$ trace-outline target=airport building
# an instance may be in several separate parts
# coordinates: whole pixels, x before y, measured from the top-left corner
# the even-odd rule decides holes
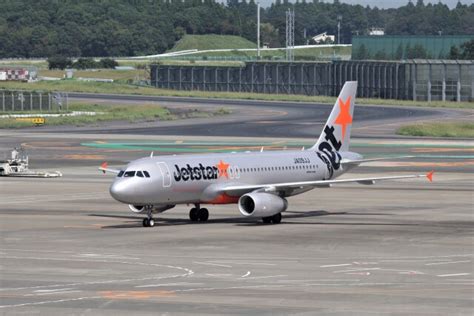
[[[36,67],[27,67],[7,66],[0,66],[0,81],[26,81],[35,80],[37,76],[37,71]]]

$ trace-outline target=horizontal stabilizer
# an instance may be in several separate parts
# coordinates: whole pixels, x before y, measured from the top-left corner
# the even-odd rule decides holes
[[[102,163],[100,167],[97,169],[101,170],[104,174],[107,172],[117,174],[121,171],[118,169],[108,168],[108,164],[109,163],[105,162],[103,163]]]

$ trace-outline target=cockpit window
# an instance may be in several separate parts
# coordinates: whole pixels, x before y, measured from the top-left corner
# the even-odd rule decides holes
[[[134,177],[135,175],[135,171],[127,171],[126,173],[125,171],[124,177]]]
[[[150,174],[146,171],[126,171],[121,170],[117,175],[117,177],[122,177],[122,176],[127,178],[130,177],[135,177],[135,176],[143,178],[146,177],[146,178],[150,178]]]

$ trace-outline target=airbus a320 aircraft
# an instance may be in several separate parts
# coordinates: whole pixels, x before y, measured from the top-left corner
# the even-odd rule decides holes
[[[200,208],[204,204],[224,204],[237,203],[242,216],[262,219],[264,223],[281,223],[282,213],[289,207],[286,198],[320,187],[328,187],[334,184],[355,182],[361,184],[373,184],[377,181],[384,180],[426,177],[432,182],[433,172],[423,175],[412,175],[360,178],[336,180],[336,178],[361,163],[379,159],[365,159],[360,155],[349,150],[352,123],[357,82],[346,82],[337,100],[316,144],[309,149],[296,151],[277,151],[216,154],[152,156],[132,161],[124,169],[110,169],[105,162],[99,169],[105,172],[110,172],[118,174],[110,188],[110,195],[118,201],[128,204],[130,209],[136,213],[143,213],[147,215],[142,225],[149,228],[155,225],[152,213],[160,213],[172,208],[179,204],[191,204],[195,206],[189,212],[190,221],[208,221],[209,213],[206,208]]]

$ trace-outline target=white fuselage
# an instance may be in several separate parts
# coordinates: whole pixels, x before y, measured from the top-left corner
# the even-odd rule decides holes
[[[338,176],[345,172],[342,167],[333,170],[318,156],[317,152],[309,150],[299,151],[276,151],[174,156],[160,156],[143,158],[130,162],[123,171],[128,177],[119,174],[110,189],[112,196],[118,201],[129,204],[144,205],[156,205],[194,203],[224,204],[231,203],[236,203],[241,194],[231,195],[224,194],[219,190],[223,185],[256,184],[266,184],[297,181],[327,180]],[[309,190],[309,188],[287,190],[283,196],[289,196],[301,193]],[[360,156],[354,153],[341,153],[341,157],[350,156],[351,158]],[[137,171],[142,171],[142,177],[137,176]],[[144,171],[148,172],[149,177],[143,176]]]

